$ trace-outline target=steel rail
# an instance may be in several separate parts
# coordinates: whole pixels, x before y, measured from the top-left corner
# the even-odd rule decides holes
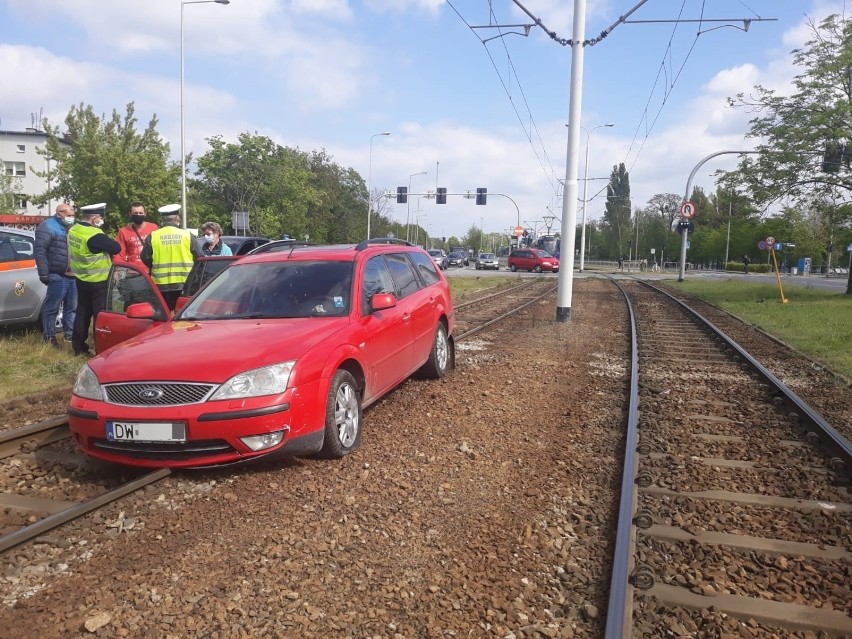
[[[544,293],[515,308],[512,310],[484,323],[477,327],[469,330],[459,335],[454,337],[456,342],[463,340],[470,336],[483,330],[487,327],[512,315],[537,302],[556,291],[557,287],[553,286]]]
[[[67,416],[59,416],[22,427],[6,431],[0,432],[0,444],[4,444],[10,442],[20,439],[25,439],[33,435],[59,427],[63,425],[67,424]]]
[[[629,316],[631,352],[630,359],[629,402],[625,451],[624,470],[621,486],[621,495],[618,512],[618,520],[605,633],[605,639],[618,639],[631,636],[632,616],[632,588],[629,582],[629,577],[634,554],[635,538],[633,534],[633,512],[637,496],[635,480],[637,463],[638,421],[638,354],[636,320],[632,304],[626,292],[616,280],[610,278],[622,293],[628,308]]]
[[[521,284],[507,288],[477,299],[463,302],[454,306],[455,310],[488,300],[501,295],[507,294],[527,286],[527,284]]]
[[[154,471],[93,498],[56,513],[7,535],[0,537],[0,554],[16,546],[31,540],[50,530],[88,513],[144,487],[162,479],[171,474],[171,469],[163,468]]]

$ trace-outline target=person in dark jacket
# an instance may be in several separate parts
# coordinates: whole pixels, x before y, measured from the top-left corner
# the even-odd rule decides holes
[[[68,228],[75,223],[74,209],[68,204],[60,204],[53,216],[40,223],[35,231],[34,256],[40,281],[48,287],[42,307],[42,326],[43,340],[56,349],[63,348],[56,337],[56,326],[60,305],[62,305],[62,328],[66,342],[71,340],[77,305],[77,292],[76,281],[71,271],[67,239]]]
[[[105,203],[81,207],[81,220],[69,230],[68,238],[71,269],[77,279],[78,295],[78,304],[72,336],[72,346],[75,355],[89,356],[90,351],[87,342],[91,323],[105,307],[112,257],[122,249],[119,243],[104,233],[101,228],[104,223]]]

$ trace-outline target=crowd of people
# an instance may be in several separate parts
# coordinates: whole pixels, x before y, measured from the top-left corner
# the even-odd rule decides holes
[[[73,205],[60,204],[53,215],[36,228],[34,254],[39,278],[47,287],[42,314],[42,333],[44,341],[57,349],[63,348],[57,337],[57,317],[61,306],[63,310],[61,328],[65,341],[70,341],[74,354],[87,356],[92,352],[87,342],[91,324],[105,307],[111,264],[134,263],[145,266],[172,312],[194,262],[202,255],[232,255],[231,249],[221,240],[222,230],[219,224],[210,221],[203,225],[204,243],[201,249],[190,230],[180,228],[179,204],[168,205],[158,209],[161,225],[148,221],[145,206],[140,202],[133,202],[128,209],[129,222],[119,229],[114,240],[102,230],[106,205],[102,203],[81,207],[77,217]]]

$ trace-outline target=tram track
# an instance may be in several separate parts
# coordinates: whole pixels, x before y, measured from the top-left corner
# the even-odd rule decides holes
[[[605,637],[664,636],[687,621],[712,623],[727,616],[743,623],[789,636],[852,636],[852,596],[849,585],[852,572],[850,475],[852,447],[847,439],[748,352],[685,304],[642,282],[620,284],[630,311],[632,354],[624,467]]]

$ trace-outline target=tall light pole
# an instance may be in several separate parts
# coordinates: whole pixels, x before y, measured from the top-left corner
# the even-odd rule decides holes
[[[586,132],[587,140],[585,156],[584,182],[583,195],[582,223],[581,230],[580,256],[579,271],[583,273],[584,267],[586,229],[587,194],[590,134],[591,132],[599,128],[605,127],[609,128],[614,127],[614,123],[606,123],[592,128],[591,131],[582,125],[579,127]]]
[[[367,220],[367,239],[370,240],[371,218],[371,174],[372,152],[372,148],[373,138],[380,136],[389,136],[391,133],[386,131],[381,133],[373,134],[370,139],[369,163],[367,187],[368,193]]]
[[[181,176],[181,187],[182,195],[181,200],[182,224],[183,228],[187,228],[186,176],[185,130],[184,103],[185,68],[184,57],[184,6],[188,4],[213,3],[224,5],[230,4],[230,0],[181,0],[180,31],[180,60],[181,70],[180,85],[180,131],[181,167],[182,171]]]
[[[407,207],[406,230],[406,241],[410,241],[410,235],[409,231],[410,227],[410,194],[407,198]],[[409,195],[411,192],[411,188],[412,178],[415,176],[428,174],[428,171],[423,171],[419,172],[410,174],[409,180],[408,191]]]

